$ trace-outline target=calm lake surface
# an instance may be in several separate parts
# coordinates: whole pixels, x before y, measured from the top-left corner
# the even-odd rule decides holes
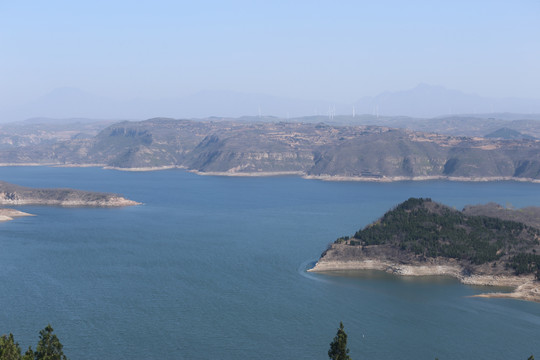
[[[403,182],[387,184],[349,182],[333,183],[289,177],[263,178],[238,178],[199,176],[179,170],[140,173],[86,168],[5,167],[0,168],[0,179],[22,185],[40,187],[69,187],[87,190],[118,192],[145,205],[116,209],[22,206],[17,209],[37,215],[0,224],[0,333],[13,333],[23,349],[38,342],[38,332],[50,322],[71,359],[327,359],[327,350],[341,320],[345,323],[352,359],[525,359],[532,354],[540,358],[540,304],[513,300],[472,298],[468,296],[498,289],[467,286],[449,278],[403,278],[376,272],[335,276],[305,273],[329,243],[340,236],[351,234],[381,216],[386,210],[412,196],[431,198],[457,208],[492,201],[516,207],[540,205],[540,184],[509,182],[471,183],[445,182]]]

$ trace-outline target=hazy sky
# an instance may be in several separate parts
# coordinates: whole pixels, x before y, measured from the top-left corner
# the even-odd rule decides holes
[[[0,105],[18,104],[42,95],[57,87],[76,87],[92,93],[119,99],[176,97],[204,90],[226,90],[335,101],[353,101],[365,95],[375,95],[381,91],[408,89],[421,82],[439,85],[485,96],[540,97],[540,0],[488,1],[314,1],[116,1],[0,0]]]

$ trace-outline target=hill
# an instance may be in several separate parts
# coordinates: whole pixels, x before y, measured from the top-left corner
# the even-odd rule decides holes
[[[495,203],[489,203],[482,205],[466,206],[462,211],[464,215],[471,216],[479,215],[498,218],[500,219],[520,222],[529,226],[540,229],[540,207],[528,207],[517,209],[506,207],[507,208]]]
[[[501,141],[441,136],[375,126],[331,126],[323,124],[282,123],[193,122],[184,120],[153,119],[138,123],[126,122],[111,126],[100,133],[82,152],[88,158],[68,158],[82,153],[76,142],[66,143],[69,147],[55,149],[54,157],[67,156],[66,162],[97,163],[120,168],[140,168],[178,166],[201,173],[210,173],[228,175],[247,175],[275,173],[298,173],[317,178],[340,177],[367,179],[413,178],[430,176],[439,177],[508,177],[535,178],[540,176],[540,161],[534,154],[540,153],[540,142]]]
[[[25,135],[24,141],[19,138],[17,147],[8,135],[0,149],[0,164],[85,165],[96,165],[128,170],[146,170],[177,167],[204,174],[216,174],[236,176],[295,174],[317,179],[379,181],[442,179],[459,180],[500,180],[504,179],[540,181],[540,141],[523,139],[513,140],[489,139],[474,137],[452,136],[379,126],[338,126],[321,123],[270,122],[198,121],[158,118],[140,122],[123,121],[106,127],[93,136],[88,132],[84,137],[50,131],[51,141],[38,141],[39,135]]]
[[[512,139],[533,139],[535,138],[529,135],[523,134],[518,131],[504,127],[490,133],[484,136],[486,138]]]
[[[532,296],[536,301],[540,301],[540,282],[533,279],[540,280],[540,229],[529,225],[530,221],[529,216],[517,211],[507,210],[513,215],[485,216],[485,212],[494,215],[492,207],[474,207],[464,211],[459,211],[427,199],[411,198],[392,209],[375,222],[358,231],[351,237],[347,236],[339,238],[325,251],[312,271],[331,271],[351,269],[377,269],[404,275],[450,275],[458,278],[465,283],[515,286],[526,285],[533,288]]]
[[[509,112],[523,112],[540,111],[540,103],[537,99],[503,98],[490,98],[446,88],[442,86],[421,83],[411,89],[396,91],[386,91],[372,97],[365,97],[358,100],[355,104],[359,113],[378,113],[382,115],[393,116],[402,115],[425,118],[451,114]]]

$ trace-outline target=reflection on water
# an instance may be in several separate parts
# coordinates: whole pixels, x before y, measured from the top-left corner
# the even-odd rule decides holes
[[[365,281],[383,282],[399,284],[405,284],[409,286],[419,285],[436,286],[441,285],[446,286],[459,284],[471,289],[476,293],[486,293],[499,292],[503,293],[508,292],[512,292],[514,288],[507,286],[486,286],[462,284],[457,278],[446,275],[434,275],[420,276],[400,275],[378,270],[345,270],[318,272],[317,274],[330,277],[335,277],[350,278],[359,281]]]
[[[334,276],[354,278],[365,280],[387,281],[392,282],[417,283],[420,284],[447,284],[459,282],[456,278],[449,276],[436,275],[424,276],[407,276],[399,275],[377,270],[341,270],[337,271],[319,272],[322,274],[330,276]]]

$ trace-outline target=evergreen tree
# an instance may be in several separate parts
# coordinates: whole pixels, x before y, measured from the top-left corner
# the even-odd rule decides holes
[[[22,357],[21,359],[24,360],[34,360],[34,353],[30,345],[28,349]]]
[[[329,358],[333,360],[351,360],[350,356],[348,355],[349,351],[347,347],[347,335],[344,330],[343,322],[340,322],[340,327],[337,332],[337,333],[333,340],[330,344],[330,348],[328,352]]]
[[[53,334],[53,329],[49,324],[46,328],[40,331],[40,339],[37,345],[36,350],[34,354],[35,360],[67,360],[67,358],[64,354],[62,350],[63,346],[60,342],[57,336]]]
[[[13,334],[10,333],[9,336],[5,335],[0,337],[0,360],[20,360],[21,356],[21,351],[19,345],[14,340]]]

